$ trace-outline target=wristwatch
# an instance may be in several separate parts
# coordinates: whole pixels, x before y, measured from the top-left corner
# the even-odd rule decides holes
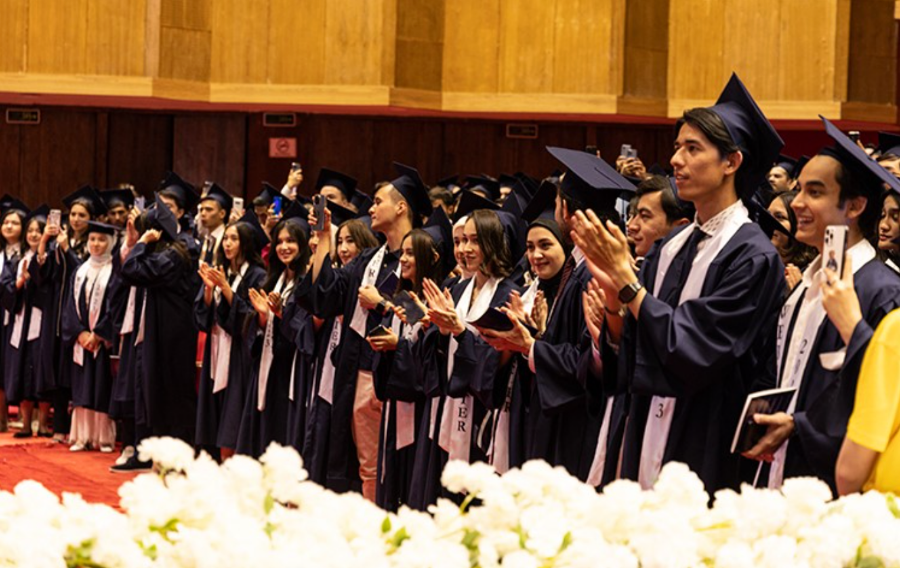
[[[639,292],[644,287],[640,282],[636,281],[625,286],[618,292],[618,299],[623,305],[627,305],[636,298]]]
[[[375,307],[374,310],[376,314],[383,317],[385,315],[387,307],[386,302],[385,300],[381,300]]]

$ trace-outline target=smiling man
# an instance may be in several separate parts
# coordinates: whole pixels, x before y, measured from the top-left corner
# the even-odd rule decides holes
[[[864,353],[875,328],[886,314],[900,305],[900,277],[880,261],[872,244],[880,211],[879,200],[882,184],[887,184],[895,191],[900,191],[900,182],[868,157],[861,149],[824,118],[827,133],[835,140],[835,145],[824,149],[805,166],[799,178],[800,189],[791,206],[797,217],[796,239],[820,251],[786,301],[779,317],[777,337],[777,385],[783,387],[796,387],[798,391],[787,412],[770,415],[756,415],[756,422],[768,426],[767,435],[747,453],[748,457],[772,462],[768,486],[778,488],[786,477],[815,476],[829,483],[835,493],[835,465],[853,406],[857,380]],[[847,240],[843,276],[836,273],[837,259],[822,259],[826,230],[828,226],[847,226]],[[852,302],[842,301],[841,296],[859,298]]]
[[[636,194],[637,200],[634,214],[628,221],[627,230],[634,243],[635,255],[638,259],[645,257],[655,242],[666,237],[673,229],[690,223],[692,219],[692,207],[678,199],[667,178],[660,176],[652,175],[637,186]]]

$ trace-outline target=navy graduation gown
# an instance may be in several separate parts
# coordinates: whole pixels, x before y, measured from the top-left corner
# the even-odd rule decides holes
[[[39,349],[42,335],[53,332],[53,320],[44,315],[52,306],[53,300],[52,295],[53,287],[47,283],[37,284],[35,275],[40,271],[37,258],[33,256],[28,266],[30,278],[22,289],[16,289],[17,266],[11,266],[0,275],[0,304],[4,310],[10,312],[8,330],[3,340],[2,356],[5,390],[8,403],[15,404],[25,400],[31,401],[44,400],[45,389],[38,371],[37,363],[40,357]],[[15,319],[18,313],[23,315],[22,335],[18,349],[10,343]],[[38,338],[28,341],[28,334],[35,309],[41,310],[41,323]]]
[[[340,357],[336,363],[330,424],[327,462],[324,486],[339,492],[361,489],[357,451],[351,433],[351,428],[357,380],[359,370],[371,370],[373,353],[368,343],[349,327],[358,301],[358,292],[369,262],[379,249],[371,247],[345,266],[335,270],[326,259],[314,284],[311,270],[300,283],[295,293],[298,302],[316,316],[325,319],[343,316]],[[377,282],[381,281],[399,265],[399,256],[387,252],[378,273]],[[382,319],[377,314],[369,312],[366,324],[367,331],[378,325]]]
[[[318,395],[330,338],[336,318],[330,318],[323,321],[315,340],[315,357],[314,380],[310,389],[306,420],[306,429],[301,452],[310,480],[324,486],[326,477],[332,405]],[[341,346],[339,342],[331,353],[332,363],[336,369],[340,360]],[[297,339],[298,343],[302,343],[305,339],[298,337],[306,331],[301,330]]]
[[[137,350],[136,404],[140,405],[136,412],[136,423],[149,426],[154,435],[177,435],[192,438],[191,431],[195,425],[197,398],[195,386],[197,331],[192,321],[192,305],[193,293],[190,263],[174,248],[152,253],[144,243],[138,243],[130,252],[121,269],[121,275],[125,284],[144,288],[144,339]],[[136,315],[135,334],[139,325],[140,315],[139,311]]]
[[[638,480],[642,444],[652,396],[677,397],[670,431],[663,456],[663,464],[670,461],[684,462],[701,478],[710,493],[722,488],[737,488],[740,480],[740,458],[729,451],[734,430],[752,380],[764,373],[773,356],[776,323],[785,285],[781,261],[775,249],[757,225],[748,223],[740,227],[709,266],[699,297],[675,307],[647,293],[637,320],[627,315],[617,357],[604,358],[605,372],[616,372],[631,394],[626,430],[622,444],[622,477]],[[649,291],[653,289],[661,246],[679,232],[674,230],[663,242],[653,246],[641,269],[640,280]],[[680,290],[672,289],[671,279],[660,287],[660,298],[678,298]]]
[[[194,321],[200,331],[207,333],[200,380],[198,387],[198,402],[195,438],[194,444],[199,447],[216,447],[235,448],[248,388],[250,369],[250,360],[244,337],[247,315],[255,312],[249,301],[249,290],[259,288],[266,275],[264,267],[250,265],[235,290],[230,305],[223,297],[217,305],[214,300],[208,307],[204,301],[202,287],[194,302]],[[218,354],[229,357],[228,385],[221,392],[213,393],[214,382],[211,377],[212,330],[215,323],[232,337],[230,352]]]
[[[542,338],[534,343],[534,392],[531,397],[532,407],[529,416],[529,435],[530,445],[527,451],[528,459],[543,459],[554,465],[562,465],[573,475],[582,480],[586,479],[592,463],[597,439],[603,415],[603,398],[599,399],[600,408],[589,412],[583,379],[579,379],[578,371],[582,355],[591,353],[590,339],[584,322],[582,293],[592,278],[585,261],[575,267],[564,288],[558,292],[556,303]]]
[[[133,420],[135,416],[135,404],[136,348],[134,344],[144,299],[144,290],[130,286],[117,274],[121,268],[115,271],[109,285],[109,307],[113,314],[114,332],[117,339],[119,363],[113,381],[110,403],[109,416],[117,420]],[[132,289],[135,289],[135,303],[133,317],[133,331],[122,334],[125,321],[129,297]],[[120,263],[120,254],[113,255],[114,262]]]
[[[292,370],[294,376],[293,399],[289,398],[288,415],[288,443],[303,455],[308,429],[312,427],[310,422],[314,415],[314,401],[316,385],[315,374],[317,335],[314,318],[309,312],[295,304],[297,306],[288,328],[288,332],[293,341],[295,352]]]
[[[835,469],[838,455],[846,433],[846,427],[853,409],[859,373],[865,351],[877,325],[886,314],[900,306],[900,277],[878,259],[873,259],[860,268],[854,275],[854,287],[860,302],[863,318],[854,329],[849,344],[845,345],[839,333],[827,316],[819,328],[802,381],[794,415],[795,433],[790,439],[785,458],[784,477],[813,476],[827,482],[836,496]],[[838,370],[828,370],[823,367],[819,354],[836,352],[846,347],[843,365]]]

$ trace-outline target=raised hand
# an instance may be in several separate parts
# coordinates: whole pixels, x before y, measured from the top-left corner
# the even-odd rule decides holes
[[[249,299],[255,311],[261,316],[267,316],[269,311],[269,304],[268,297],[265,291],[261,289],[257,290],[250,287],[249,292]]]

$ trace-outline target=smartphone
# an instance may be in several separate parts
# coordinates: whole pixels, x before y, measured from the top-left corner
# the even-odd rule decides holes
[[[392,301],[397,306],[404,309],[408,325],[413,325],[421,320],[426,315],[420,307],[412,298],[408,291],[404,290],[396,294]]]
[[[392,331],[383,325],[379,325],[374,328],[368,332],[367,337],[381,337],[391,335]]]
[[[238,216],[243,216],[244,212],[244,199],[240,197],[233,197],[233,208],[236,212]]]
[[[375,286],[381,295],[386,296],[390,298],[396,290],[399,283],[399,278],[395,272],[391,272],[386,275],[384,279]]]
[[[848,136],[854,143],[858,143],[860,139],[860,132],[858,131],[848,131]]]
[[[134,207],[140,212],[145,211],[146,207],[146,202],[144,196],[136,196],[134,202]]]
[[[314,214],[316,218],[316,224],[310,227],[312,231],[323,231],[325,222],[325,211],[327,203],[327,199],[321,195],[314,195],[313,198]]]
[[[620,148],[620,153],[618,154],[622,157],[630,157],[631,148],[630,144],[622,144]]]
[[[273,199],[273,214],[278,217],[282,211],[282,206],[283,200],[282,196],[275,196]]]
[[[302,167],[300,163],[296,162],[292,162],[291,165],[291,171],[296,171],[301,169]]]
[[[57,209],[51,209],[48,215],[47,221],[47,225],[59,227],[61,223],[61,210]]]
[[[847,239],[848,229],[847,225],[831,225],[826,228],[822,256],[824,266],[836,272],[839,277],[843,277],[843,270]]]
[[[626,158],[636,158],[638,157],[638,153],[637,149],[629,145],[629,152],[626,156]]]

